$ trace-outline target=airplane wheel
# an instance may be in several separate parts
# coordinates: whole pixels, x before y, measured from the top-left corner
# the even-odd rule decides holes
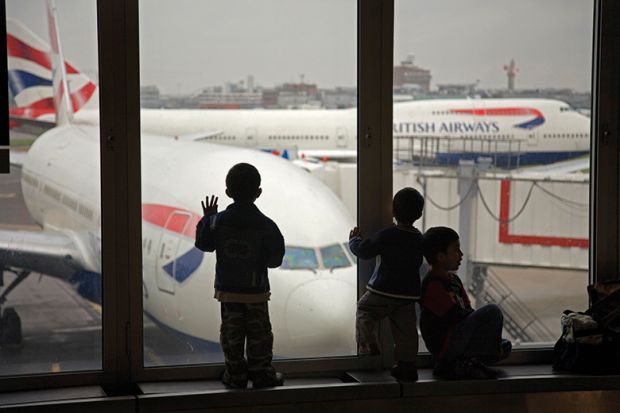
[[[20,344],[22,340],[21,321],[19,316],[14,308],[5,308],[0,319],[0,344],[6,344],[11,345]]]

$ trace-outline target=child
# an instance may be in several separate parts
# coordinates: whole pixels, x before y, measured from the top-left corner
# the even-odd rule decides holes
[[[420,330],[427,347],[436,359],[434,375],[444,378],[496,378],[500,372],[488,367],[483,363],[493,363],[506,358],[511,353],[511,341],[501,339],[503,316],[499,307],[494,304],[488,304],[476,310],[472,308],[467,294],[459,277],[452,272],[458,269],[463,255],[461,251],[458,234],[449,227],[434,227],[427,230],[423,237],[424,255],[432,268],[422,282]]]
[[[421,217],[425,200],[417,190],[407,187],[397,192],[393,200],[393,215],[397,224],[381,231],[363,241],[357,226],[350,232],[349,248],[359,259],[370,259],[380,255],[380,260],[367,285],[367,291],[358,302],[356,318],[356,336],[359,355],[372,355],[379,354],[378,332],[380,320],[389,317],[394,344],[396,365],[392,368],[391,373],[396,379],[416,381],[417,377],[416,357],[418,349],[418,336],[416,323],[415,302],[420,296],[420,284],[419,269],[422,262],[422,234],[412,224]]]
[[[204,216],[197,225],[195,246],[203,251],[216,252],[215,297],[221,304],[221,316],[220,341],[225,357],[226,369],[221,380],[229,388],[247,388],[248,379],[252,380],[253,388],[278,386],[283,384],[282,374],[276,372],[272,365],[273,336],[270,323],[267,302],[270,296],[270,287],[266,268],[274,268],[281,265],[285,250],[283,236],[274,222],[259,211],[253,202],[261,195],[260,174],[254,166],[246,163],[238,163],[231,168],[226,177],[226,194],[235,201],[224,211],[218,213],[217,197],[206,198],[202,205]],[[247,360],[243,355],[247,340]]]

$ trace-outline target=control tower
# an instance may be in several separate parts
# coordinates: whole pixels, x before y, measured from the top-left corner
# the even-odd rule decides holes
[[[514,83],[516,75],[518,71],[514,60],[513,57],[508,65],[504,65],[503,69],[507,72],[508,84],[508,90],[510,91],[514,91]]]

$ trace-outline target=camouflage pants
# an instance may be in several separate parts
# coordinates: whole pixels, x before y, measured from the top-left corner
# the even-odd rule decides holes
[[[222,321],[220,331],[220,341],[225,357],[226,368],[229,376],[234,380],[248,380],[248,374],[251,376],[257,373],[271,375],[276,373],[271,364],[272,359],[273,335],[268,310],[268,303],[241,303],[221,302],[221,315]],[[247,360],[243,354],[247,353]]]
[[[410,300],[389,297],[367,291],[360,299],[357,306],[356,321],[356,337],[359,348],[380,348],[379,337],[379,329],[380,323],[386,316],[390,321],[391,331],[394,343],[394,357],[396,361],[415,362],[418,349],[418,336],[416,314],[414,301]]]

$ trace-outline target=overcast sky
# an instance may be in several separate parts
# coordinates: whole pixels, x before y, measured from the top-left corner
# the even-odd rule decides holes
[[[207,86],[242,80],[253,74],[256,84],[270,87],[284,82],[299,81],[302,73],[306,82],[315,83],[320,87],[356,86],[356,0],[142,0],[140,4],[141,44],[141,84],[156,84],[163,93],[189,93]],[[395,29],[395,62],[399,62],[409,54],[414,54],[416,65],[432,71],[432,87],[444,83],[472,83],[479,80],[481,88],[502,88],[507,84],[503,65],[514,58],[519,70],[516,81],[516,88],[551,87],[567,87],[582,91],[590,91],[593,0],[396,0]],[[97,71],[95,0],[56,0],[62,42],[66,57],[87,74],[94,75]],[[45,0],[6,0],[8,16],[21,20],[43,39],[47,39]]]

